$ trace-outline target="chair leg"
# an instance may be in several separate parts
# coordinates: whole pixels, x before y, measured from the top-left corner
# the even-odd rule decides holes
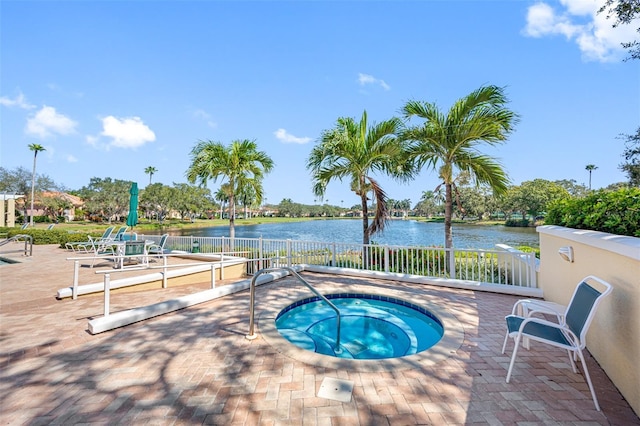
[[[513,353],[512,356],[508,370],[507,376],[506,379],[506,383],[509,383],[511,374],[514,366],[519,344],[521,335],[519,334],[518,334],[515,340]]]
[[[572,368],[574,373],[578,373],[577,367],[576,367],[574,359],[576,357],[576,353],[575,350],[572,354],[572,351],[568,350],[567,351],[569,356],[570,362]]]
[[[588,384],[593,400],[595,407],[597,411],[601,411],[591,379],[588,370],[582,351],[579,349],[575,352],[577,352],[584,369],[584,375]]]
[[[506,349],[507,342],[509,337],[509,331],[507,330],[504,341],[502,349],[502,354],[504,354]]]

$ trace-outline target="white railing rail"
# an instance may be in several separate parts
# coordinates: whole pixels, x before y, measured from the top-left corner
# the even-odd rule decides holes
[[[111,284],[111,278],[112,274],[119,274],[124,272],[139,271],[147,271],[159,270],[162,274],[162,288],[167,289],[167,272],[171,269],[191,268],[201,266],[205,266],[210,269],[210,289],[216,288],[216,269],[218,269],[220,274],[221,279],[224,279],[224,267],[228,265],[238,265],[238,259],[229,259],[229,257],[220,257],[220,260],[210,261],[204,261],[176,264],[168,264],[166,259],[172,255],[163,255],[163,261],[161,265],[134,267],[136,268],[99,270],[94,273],[98,275],[103,275],[103,288],[102,288],[104,300],[103,309],[103,315],[106,317],[110,315],[110,294],[112,289]],[[70,258],[66,260],[74,260],[74,281],[72,289],[72,299],[75,300],[78,296],[78,275],[79,259],[75,258]],[[247,263],[254,261],[248,259],[243,261]],[[180,257],[186,256],[183,253]]]
[[[300,264],[332,266],[362,270],[386,272],[473,281],[522,287],[537,288],[535,253],[527,253],[499,244],[495,250],[473,249],[447,249],[439,247],[393,246],[388,245],[324,242],[254,238],[204,237],[184,236],[169,236],[164,247],[176,251],[192,252],[195,248],[200,253],[238,254],[257,261],[246,264],[250,275],[263,268],[282,266],[290,267]],[[146,240],[159,240],[160,236],[145,236],[140,237]]]
[[[105,270],[96,270],[94,274],[105,274],[105,288],[107,288],[108,275],[114,273],[116,274],[125,272],[140,271],[151,272],[160,270],[162,277],[162,288],[167,288],[167,272],[172,269],[187,268],[198,266],[207,265],[211,271],[211,288],[215,288],[216,283],[215,270],[220,268],[220,279],[224,279],[224,266],[238,263],[238,256],[232,253],[209,253],[211,259],[187,262],[189,263],[177,263],[169,264],[168,259],[172,257],[183,258],[187,259],[200,256],[186,253],[167,254],[157,255],[150,254],[144,255],[150,258],[160,258],[162,264],[155,265],[145,264],[141,264],[120,268],[112,268]],[[79,256],[66,258],[66,260],[74,262],[73,282],[71,287],[72,299],[76,300],[78,296],[78,289],[80,285],[79,278],[79,274],[81,263],[87,263],[95,259],[99,259],[113,261],[115,265],[120,259],[139,258],[141,255],[110,255],[108,256]],[[257,264],[258,259],[251,259],[246,261],[248,265],[253,263]]]

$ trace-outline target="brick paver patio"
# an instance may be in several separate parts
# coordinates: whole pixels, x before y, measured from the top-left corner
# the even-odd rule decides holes
[[[54,299],[57,289],[71,286],[73,263],[64,259],[70,255],[54,246],[35,246],[34,256],[17,264],[0,266],[0,423],[5,424],[172,424],[269,425],[290,424],[319,425],[503,424],[640,425],[640,421],[595,361],[587,354],[589,367],[603,412],[596,412],[583,376],[572,372],[564,351],[532,344],[531,351],[521,350],[511,383],[504,383],[513,342],[506,355],[501,354],[505,317],[518,297],[384,281],[305,273],[304,277],[322,292],[343,288],[373,288],[377,292],[394,292],[449,312],[465,331],[463,343],[447,358],[432,365],[416,363],[409,367],[370,372],[349,368],[332,368],[309,364],[304,355],[290,353],[259,336],[255,341],[247,340],[249,295],[247,291],[95,336],[87,332],[87,320],[102,315],[103,296],[84,296],[75,301]],[[291,278],[257,288],[257,312],[262,314],[309,293]],[[206,288],[206,284],[111,295],[112,311],[145,305]],[[317,396],[324,378],[345,379],[354,385],[349,403]],[[101,280],[88,268],[81,268],[81,284]]]

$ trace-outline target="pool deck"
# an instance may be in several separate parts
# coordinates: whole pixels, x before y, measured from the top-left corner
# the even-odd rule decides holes
[[[72,284],[73,262],[65,260],[71,254],[54,246],[35,246],[33,258],[21,258],[22,263],[0,266],[0,424],[91,424],[348,425],[472,424],[509,425],[567,424],[576,425],[640,425],[640,420],[588,352],[587,361],[603,412],[596,411],[583,375],[572,373],[565,351],[533,344],[530,351],[520,350],[511,383],[504,383],[513,343],[509,344],[507,354],[501,354],[505,328],[504,318],[518,297],[370,279],[303,273],[303,277],[323,292],[352,288],[394,293],[449,313],[463,332],[460,343],[449,356],[429,362],[390,365],[379,371],[368,371],[338,364],[320,365],[300,351],[291,351],[259,333],[255,340],[244,339],[249,329],[249,295],[246,291],[98,335],[87,333],[88,320],[102,315],[103,295],[84,296],[76,300],[56,300],[56,291]],[[257,312],[262,321],[286,301],[309,295],[295,280],[288,278],[257,288]],[[111,294],[112,312],[146,305],[208,288],[208,283],[166,289]],[[353,386],[352,398],[345,402],[318,396],[324,378],[344,380]],[[94,269],[80,268],[80,283],[101,281]]]

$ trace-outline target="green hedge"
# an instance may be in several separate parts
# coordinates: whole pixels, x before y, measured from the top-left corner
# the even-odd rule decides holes
[[[16,235],[31,235],[33,239],[33,243],[37,245],[58,244],[64,248],[66,243],[69,242],[88,241],[88,234],[84,233],[73,233],[63,230],[56,230],[55,228],[51,230],[30,228],[22,230],[16,227],[0,227],[0,235],[10,238]],[[92,233],[91,236],[98,238],[103,234],[101,233]]]
[[[621,235],[640,237],[640,188],[626,188],[613,191],[600,190],[582,198],[574,198],[561,200],[552,204],[548,210],[545,220],[546,225],[558,225],[578,229],[587,229]]]

